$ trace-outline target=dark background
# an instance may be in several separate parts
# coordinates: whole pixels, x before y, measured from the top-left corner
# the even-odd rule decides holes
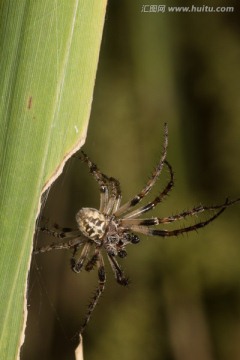
[[[233,199],[240,195],[239,176],[240,134],[240,14],[238,2],[214,1],[202,3],[196,0],[193,5],[234,6],[234,13],[141,13],[142,5],[156,3],[123,0],[109,2],[107,13],[88,135],[84,149],[105,173],[120,179],[124,200],[128,200],[142,188],[160,158],[163,140],[163,124],[167,121],[169,128],[169,143],[168,158],[175,171],[175,186],[169,198],[150,215],[168,216],[202,203],[208,205],[223,203],[227,195]],[[187,235],[166,239],[141,236],[141,244],[128,247],[128,257],[120,262],[132,281],[128,289],[117,286],[108,263],[106,289],[84,335],[85,360],[109,359],[150,360],[235,360],[240,359],[240,252],[239,223],[240,205],[235,205],[206,228]],[[97,272],[77,274],[71,272],[69,264],[71,253],[62,250],[33,256],[29,279],[28,306],[29,311],[25,343],[21,360],[74,360],[74,336],[78,331],[88,303],[97,284]],[[43,216],[63,226],[75,226],[75,214],[82,206],[99,208],[99,194],[97,185],[89,174],[86,166],[76,159],[71,159],[66,165],[63,173],[45,196]],[[38,247],[53,241],[49,237],[38,234]],[[164,171],[155,191],[166,183],[168,175]],[[193,3],[165,1],[166,5],[187,6]],[[181,227],[194,223],[196,219],[190,219],[174,226]]]

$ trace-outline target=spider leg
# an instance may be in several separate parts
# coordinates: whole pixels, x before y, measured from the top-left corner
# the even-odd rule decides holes
[[[108,214],[108,215],[116,212],[120,205],[121,200],[122,196],[121,193],[120,184],[118,180],[110,176],[109,181],[111,188],[111,192],[109,198],[108,204],[107,204],[105,209],[104,210],[105,213]]]
[[[167,217],[161,218],[156,217],[144,219],[130,219],[126,218],[121,220],[121,226],[128,229],[130,225],[131,227],[132,225],[143,226],[155,226],[161,224],[166,224],[181,220],[187,217],[188,216],[194,216],[206,211],[212,211],[228,207],[239,201],[240,199],[235,200],[231,201],[225,200],[227,201],[223,204],[214,206],[203,206],[201,205],[190,210],[183,211],[183,212],[178,214]]]
[[[85,261],[89,253],[90,248],[92,243],[88,242],[83,246],[80,257],[77,259],[75,258],[75,254],[77,250],[77,248],[74,249],[74,251],[73,255],[71,259],[71,267],[74,272],[78,273],[80,272]]]
[[[44,232],[51,236],[52,236],[58,239],[63,239],[74,238],[67,241],[67,240],[63,242],[57,243],[53,243],[49,245],[35,249],[33,252],[35,254],[46,252],[53,250],[69,249],[70,248],[75,247],[79,247],[84,241],[83,237],[79,230],[74,230],[70,228],[63,228],[56,224],[51,228],[45,227],[45,226],[36,228],[39,231]]]
[[[88,307],[88,311],[85,318],[80,330],[81,335],[84,331],[90,319],[91,315],[95,308],[104,290],[106,281],[106,275],[105,273],[104,262],[101,254],[98,250],[96,253],[97,259],[96,264],[97,262],[98,270],[98,287],[93,297],[93,298]]]
[[[37,230],[47,233],[47,234],[56,238],[61,239],[73,237],[75,237],[80,234],[79,230],[74,230],[70,228],[62,228],[55,224],[56,225],[52,228],[42,227],[38,227]]]
[[[85,267],[85,270],[89,272],[89,271],[93,270],[94,266],[97,264],[98,258],[99,257],[98,254],[99,251],[97,249],[94,254],[87,263]]]
[[[88,165],[90,172],[98,183],[100,188],[100,206],[99,211],[109,214],[113,211],[115,211],[119,208],[121,199],[121,192],[120,185],[119,181],[112,177],[108,177],[108,176],[100,172],[96,164],[93,163],[83,151],[81,153],[83,156],[79,158],[83,161]]]
[[[168,137],[168,128],[166,122],[164,125],[164,139],[163,152],[160,160],[157,166],[153,172],[149,180],[146,185],[136,196],[126,203],[121,206],[116,212],[115,214],[117,217],[122,214],[127,212],[131,207],[133,207],[139,203],[151,190],[158,178],[162,170],[166,157],[167,153]]]
[[[217,218],[222,212],[226,210],[226,206],[225,206],[213,216],[207,220],[195,224],[181,229],[169,230],[165,230],[151,229],[147,227],[143,226],[134,225],[129,227],[132,231],[138,232],[143,234],[146,235],[155,236],[168,237],[173,236],[177,236],[180,234],[193,231],[198,229],[204,227]]]
[[[47,252],[52,250],[56,250],[69,249],[74,247],[78,247],[84,243],[84,239],[81,237],[76,237],[78,238],[71,239],[66,242],[54,243],[51,244],[43,247],[37,248],[32,252],[35,254]]]
[[[129,279],[125,277],[123,272],[117,262],[115,258],[115,257],[108,253],[108,258],[114,273],[115,277],[117,281],[120,285],[127,286],[129,283]]]
[[[100,193],[100,206],[99,211],[103,211],[107,204],[109,195],[109,191],[107,183],[107,176],[102,173],[101,172],[98,168],[96,164],[93,163],[83,151],[81,151],[81,156],[74,156],[76,157],[87,164],[88,167],[90,172],[99,185]]]
[[[164,190],[152,201],[145,205],[127,214],[122,218],[124,219],[128,219],[138,217],[143,214],[153,209],[166,197],[173,187],[174,185],[174,176],[172,168],[170,164],[165,160],[164,162],[168,167],[170,174],[170,179]]]

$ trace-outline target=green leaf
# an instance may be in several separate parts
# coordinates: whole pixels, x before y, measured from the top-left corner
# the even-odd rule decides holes
[[[10,0],[0,3],[0,43],[1,49],[0,72],[0,149],[1,153],[0,162],[0,315],[0,359],[9,360],[15,359],[19,353],[19,348],[24,337],[24,328],[26,320],[26,298],[27,277],[30,261],[35,222],[40,204],[40,196],[43,190],[62,169],[63,163],[84,141],[91,108],[92,97],[106,6],[106,1],[92,0],[53,1]]]

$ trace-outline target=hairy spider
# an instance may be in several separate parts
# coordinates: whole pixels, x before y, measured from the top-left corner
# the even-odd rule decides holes
[[[106,278],[104,263],[102,252],[105,251],[117,281],[121,285],[126,286],[130,283],[117,261],[117,257],[124,258],[127,254],[126,249],[126,245],[131,244],[138,244],[139,238],[135,232],[147,235],[165,237],[175,236],[201,228],[207,225],[214,220],[229,206],[239,201],[240,199],[230,201],[227,199],[223,204],[212,206],[203,206],[201,205],[174,215],[161,218],[157,217],[147,218],[139,218],[140,216],[156,207],[166,196],[174,186],[174,177],[172,167],[166,159],[168,140],[168,131],[167,124],[164,125],[164,141],[162,155],[160,160],[144,188],[135,196],[131,200],[120,206],[121,200],[121,193],[119,181],[100,172],[96,165],[92,162],[84,152],[81,153],[80,159],[87,164],[91,173],[99,185],[100,193],[100,205],[99,210],[92,208],[81,208],[76,215],[77,229],[61,228],[56,224],[54,228],[42,227],[39,229],[56,238],[66,240],[33,250],[35,254],[58,249],[73,249],[73,254],[71,260],[71,267],[74,272],[79,273],[84,267],[86,271],[91,271],[96,264],[98,271],[98,287],[89,305],[88,310],[80,331],[82,333],[89,321],[92,313],[97,304],[105,286]],[[132,209],[149,193],[156,182],[165,165],[169,173],[169,180],[163,191],[158,194],[153,201],[149,202],[145,205],[133,210]],[[198,222],[192,225],[174,230],[158,229],[152,227],[158,225],[167,224],[208,211],[211,215],[207,220]],[[80,255],[76,254],[81,247]]]

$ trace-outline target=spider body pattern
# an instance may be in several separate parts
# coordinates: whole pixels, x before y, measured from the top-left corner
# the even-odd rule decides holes
[[[100,205],[99,210],[91,208],[81,208],[76,215],[77,229],[61,228],[57,225],[51,228],[47,227],[38,228],[61,241],[34,250],[34,254],[60,249],[72,249],[71,267],[74,272],[78,273],[83,269],[90,271],[96,266],[98,270],[98,286],[94,295],[88,307],[88,310],[79,333],[83,333],[105,287],[106,277],[103,254],[106,253],[117,282],[121,285],[126,286],[129,284],[129,279],[125,275],[117,260],[118,257],[123,258],[127,256],[126,246],[130,244],[137,244],[140,240],[136,233],[152,236],[167,237],[175,236],[196,230],[205,226],[216,219],[227,207],[239,201],[240,199],[230,201],[227,199],[223,204],[211,206],[205,206],[201,205],[174,215],[160,218],[159,217],[141,218],[142,215],[153,209],[164,200],[174,186],[174,174],[171,166],[166,159],[168,142],[168,132],[167,124],[164,125],[164,140],[162,154],[159,162],[148,181],[141,191],[129,201],[121,205],[121,191],[119,181],[102,173],[98,168],[88,157],[83,151],[79,157],[82,162],[86,163],[92,175],[98,183],[100,192]],[[142,206],[135,208],[147,194],[151,191],[164,167],[168,168],[169,180],[164,188],[153,200]],[[171,230],[154,228],[159,225],[164,225],[197,215],[204,212],[208,212],[209,216],[207,220],[203,221],[199,221],[192,225]]]

